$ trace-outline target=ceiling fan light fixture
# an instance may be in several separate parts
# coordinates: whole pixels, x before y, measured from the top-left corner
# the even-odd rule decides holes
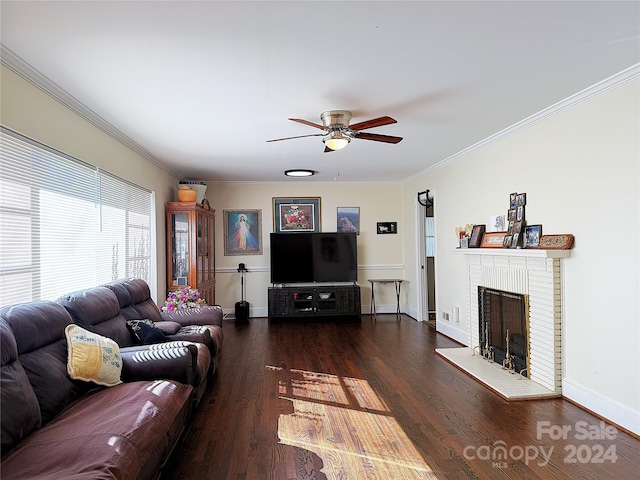
[[[351,140],[351,136],[345,135],[339,131],[335,131],[323,139],[324,144],[331,150],[340,150],[347,146]]]
[[[304,169],[293,169],[289,170],[287,170],[283,173],[287,176],[294,177],[306,177],[315,175],[316,172],[312,170]]]

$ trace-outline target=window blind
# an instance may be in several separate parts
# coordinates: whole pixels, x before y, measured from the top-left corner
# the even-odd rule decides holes
[[[0,131],[0,306],[22,302],[40,300],[53,300],[65,293],[94,286],[124,277],[144,278],[151,286],[151,276],[154,269],[152,250],[155,234],[152,225],[154,204],[153,193],[70,156],[50,148],[2,127]]]

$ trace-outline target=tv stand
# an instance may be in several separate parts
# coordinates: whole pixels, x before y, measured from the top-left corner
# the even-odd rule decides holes
[[[269,320],[281,318],[335,317],[349,317],[361,321],[361,309],[360,288],[356,283],[343,285],[337,284],[323,284],[301,285],[292,284],[270,287],[268,291],[268,310]]]

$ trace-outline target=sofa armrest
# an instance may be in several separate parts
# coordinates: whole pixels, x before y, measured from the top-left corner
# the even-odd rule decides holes
[[[194,385],[196,376],[197,356],[197,348],[193,345],[186,345],[177,347],[156,349],[149,345],[120,348],[123,362],[122,377],[123,382],[164,379],[174,380],[187,385]]]
[[[171,312],[161,312],[162,321],[171,321],[176,322],[183,326],[196,325],[216,325],[222,327],[223,311],[221,306],[217,305],[211,305],[207,306],[182,310]]]

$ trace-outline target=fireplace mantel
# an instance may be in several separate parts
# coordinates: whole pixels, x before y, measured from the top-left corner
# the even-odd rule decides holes
[[[571,250],[566,249],[562,250],[550,249],[519,249],[497,248],[457,248],[452,251],[456,254],[468,255],[503,256],[541,258],[566,258],[570,257]]]

